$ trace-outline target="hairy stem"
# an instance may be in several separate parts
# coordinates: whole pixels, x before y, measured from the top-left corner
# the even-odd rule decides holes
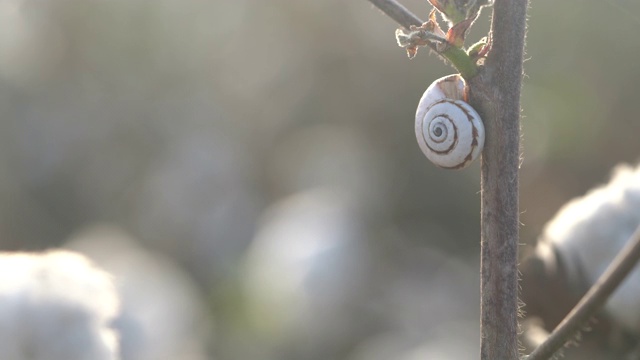
[[[517,334],[518,330],[517,316],[518,312],[517,255],[519,234],[518,181],[520,125],[520,90],[521,86],[527,0],[495,0],[491,29],[492,35],[492,48],[479,75],[470,80],[470,102],[483,118],[486,136],[482,159],[481,190],[482,199],[481,226],[481,360],[518,360]]]
[[[518,360],[517,339],[518,328],[517,317],[518,312],[517,255],[519,228],[518,192],[520,91],[521,85],[527,0],[495,0],[491,29],[493,42],[484,67],[474,76],[467,78],[470,90],[470,102],[483,118],[486,136],[482,159],[481,191],[482,197],[481,266],[481,360]],[[407,15],[408,11],[394,0],[368,0],[406,28],[422,22],[413,15]]]

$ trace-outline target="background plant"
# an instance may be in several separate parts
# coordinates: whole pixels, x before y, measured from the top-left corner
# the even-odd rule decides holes
[[[37,5],[30,1],[1,1],[0,22],[0,239],[3,249],[40,249],[63,244],[74,231],[93,221],[115,222],[129,230],[145,247],[164,253],[187,269],[209,301],[215,331],[210,339],[211,352],[219,359],[373,358],[376,353],[398,358],[428,354],[462,358],[477,357],[479,316],[477,308],[479,208],[478,164],[460,173],[448,173],[431,166],[417,148],[411,126],[416,100],[432,80],[454,71],[435,56],[418,56],[410,62],[394,42],[396,24],[359,2],[330,1],[138,2],[123,1],[93,2],[69,0]],[[523,152],[521,176],[521,242],[530,244],[560,205],[603,180],[614,163],[636,161],[638,152],[635,91],[640,75],[636,70],[638,4],[602,2],[576,8],[575,4],[542,1],[532,4],[529,15],[527,78],[523,90]],[[361,326],[333,338],[268,321],[257,326],[243,304],[243,276],[250,253],[259,253],[267,230],[273,218],[292,220],[302,206],[311,219],[328,219],[326,229],[341,228],[330,219],[348,219],[349,239],[360,238],[374,266],[360,282],[366,286],[339,298]],[[475,41],[488,33],[488,18],[480,16],[467,38]],[[402,2],[423,19],[428,17],[427,2],[420,0]],[[313,314],[313,303],[295,298],[302,314]],[[337,197],[313,191],[320,187],[342,189]],[[277,337],[256,334],[278,328]],[[326,332],[331,334],[331,319],[325,316]],[[279,304],[277,297],[255,297]],[[301,193],[303,201],[286,202]]]

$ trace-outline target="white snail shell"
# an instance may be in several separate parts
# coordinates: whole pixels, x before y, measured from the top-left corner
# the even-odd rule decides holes
[[[449,75],[433,82],[424,93],[419,103],[416,114],[415,130],[418,143],[422,151],[430,161],[440,167],[448,169],[461,169],[469,165],[482,151],[485,135],[483,123],[478,114],[470,105],[465,102],[467,98],[467,89],[463,78],[459,75]]]

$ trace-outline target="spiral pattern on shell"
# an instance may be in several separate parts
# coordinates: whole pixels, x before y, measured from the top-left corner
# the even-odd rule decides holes
[[[484,127],[479,115],[470,105],[463,101],[466,97],[466,90],[464,80],[458,75],[452,75],[437,80],[426,90],[421,99],[416,114],[415,131],[419,146],[428,159],[440,167],[450,169],[461,169],[467,166],[481,153],[484,143]]]

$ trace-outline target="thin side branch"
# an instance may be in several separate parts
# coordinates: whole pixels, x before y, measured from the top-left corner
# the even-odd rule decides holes
[[[387,15],[405,28],[408,29],[413,25],[418,27],[422,25],[423,21],[395,0],[368,0]]]
[[[544,360],[548,359],[578,332],[584,323],[599,310],[631,271],[640,259],[640,227],[638,227],[627,244],[616,257],[603,274],[573,309],[554,330],[548,338],[525,359],[529,360]]]
[[[460,73],[463,77],[467,80],[478,74],[478,68],[472,58],[462,49],[455,46],[446,46],[444,50],[439,51],[433,42],[429,41],[425,41],[425,45],[444,59],[449,61]],[[423,25],[423,21],[395,0],[368,0],[379,9],[406,29],[410,29],[415,26],[419,28]],[[445,38],[435,38],[431,39],[441,42],[446,42]]]
[[[424,23],[421,19],[395,0],[367,0],[388,16],[406,29],[409,29],[413,26],[419,27]],[[437,53],[436,47],[430,43],[426,43],[430,48]]]

